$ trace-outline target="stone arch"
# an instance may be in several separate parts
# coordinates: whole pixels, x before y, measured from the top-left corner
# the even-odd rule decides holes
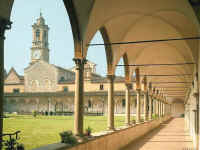
[[[31,83],[31,87],[32,91],[36,91],[39,86],[39,81],[37,80],[32,80]]]
[[[76,13],[75,7],[73,1],[74,0],[65,0],[63,1],[69,16],[70,21],[73,35],[74,43],[74,50],[75,48],[74,52],[75,58],[83,58],[82,52],[83,53],[81,46],[82,47],[81,41],[82,41],[79,23],[77,16],[77,11]]]
[[[106,45],[105,48],[106,57],[107,63],[107,74],[113,74],[114,72],[112,65],[113,61],[113,56],[112,47],[110,45]],[[100,28],[100,31],[102,35],[104,42],[105,43],[109,43],[111,42],[106,28],[105,26],[104,26]]]
[[[47,77],[44,81],[44,87],[48,89],[51,88],[51,82]]]

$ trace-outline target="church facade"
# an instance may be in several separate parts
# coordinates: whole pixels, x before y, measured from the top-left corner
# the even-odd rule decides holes
[[[31,51],[31,58],[29,66],[24,69],[24,76],[19,75],[13,67],[7,74],[5,70],[5,84],[4,88],[5,96],[5,109],[7,112],[30,113],[33,111],[46,112],[58,112],[73,112],[74,106],[75,73],[75,67],[68,69],[57,66],[49,63],[49,52],[50,54],[48,38],[49,27],[45,24],[45,20],[41,13],[40,16],[32,27],[33,31],[33,39]],[[107,78],[100,75],[96,73],[96,64],[89,61],[85,64],[84,84],[85,96],[84,100],[85,106],[85,111],[90,112],[98,112],[107,113],[107,93],[108,87]],[[122,114],[125,112],[125,88],[126,90],[124,79],[123,77],[116,77],[115,80],[114,91],[115,89],[115,113]],[[131,112],[134,113],[136,105],[135,101],[136,97],[132,89],[131,96]]]

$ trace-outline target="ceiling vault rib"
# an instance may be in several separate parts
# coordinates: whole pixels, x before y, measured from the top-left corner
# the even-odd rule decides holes
[[[184,90],[163,90],[166,92],[173,92],[171,93],[176,92],[187,92]]]
[[[154,77],[169,77],[182,76],[192,76],[192,74],[173,74],[175,75],[164,74],[160,75],[162,74],[158,75],[154,74],[156,75],[151,74],[153,75],[139,75],[141,76],[152,77],[156,76]]]
[[[152,40],[136,41],[120,42],[107,43],[93,44],[87,44],[88,48],[90,46],[102,46],[107,45],[105,46],[114,45],[121,45],[136,44],[150,43],[165,42],[174,41],[189,40],[199,40],[200,38],[200,37],[187,37],[183,38],[174,38],[168,39]]]
[[[184,96],[164,96],[167,97],[186,97]]]
[[[150,82],[153,84],[189,84],[193,82],[191,82]]]
[[[169,87],[161,86],[159,87],[153,87],[156,88],[165,88],[163,89],[169,88],[167,89],[172,88],[173,88],[186,89],[190,87],[181,87],[177,86]]]
[[[191,62],[187,62],[183,63],[179,63],[167,64],[137,64],[123,65],[115,65],[119,67],[124,66],[128,66],[139,67],[143,67],[156,66],[177,66],[190,65],[194,65],[197,63]]]

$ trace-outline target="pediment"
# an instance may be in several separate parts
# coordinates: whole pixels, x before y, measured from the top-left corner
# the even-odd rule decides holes
[[[23,83],[23,77],[17,74],[17,73],[14,68],[11,68],[11,69],[8,74],[5,80],[5,84],[18,84]]]

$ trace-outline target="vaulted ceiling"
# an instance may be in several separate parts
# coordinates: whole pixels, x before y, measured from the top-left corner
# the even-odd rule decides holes
[[[118,42],[138,41],[167,39],[176,38],[196,37],[200,36],[199,23],[191,4],[188,0],[128,0],[124,1],[120,0],[63,0],[69,15],[74,37],[75,51],[75,57],[87,57],[87,52],[88,46],[97,31],[104,29],[104,40],[109,43]],[[130,44],[124,45],[114,45],[106,46],[106,54],[109,74],[114,74],[116,66],[121,58],[126,58],[125,62],[128,64],[171,64],[193,62],[198,63],[199,40],[181,40],[179,41],[174,41],[151,43]],[[140,67],[141,74],[146,75],[157,75],[194,74],[197,65],[183,65],[181,66],[160,66]],[[148,77],[148,82],[184,82],[186,83],[168,84],[168,86],[184,87],[186,86],[190,87],[193,80],[193,76],[188,76],[160,77]],[[12,1],[1,0],[0,5],[0,16],[5,16],[5,12],[9,17],[11,9],[6,10],[5,5],[11,5]],[[130,78],[133,74],[135,67],[128,67]],[[166,94],[170,95],[168,89],[164,88]],[[167,85],[162,84],[158,86],[164,87]],[[180,96],[179,98],[183,100],[185,98]],[[153,85],[154,87],[159,85]],[[176,90],[181,90],[181,88]]]

